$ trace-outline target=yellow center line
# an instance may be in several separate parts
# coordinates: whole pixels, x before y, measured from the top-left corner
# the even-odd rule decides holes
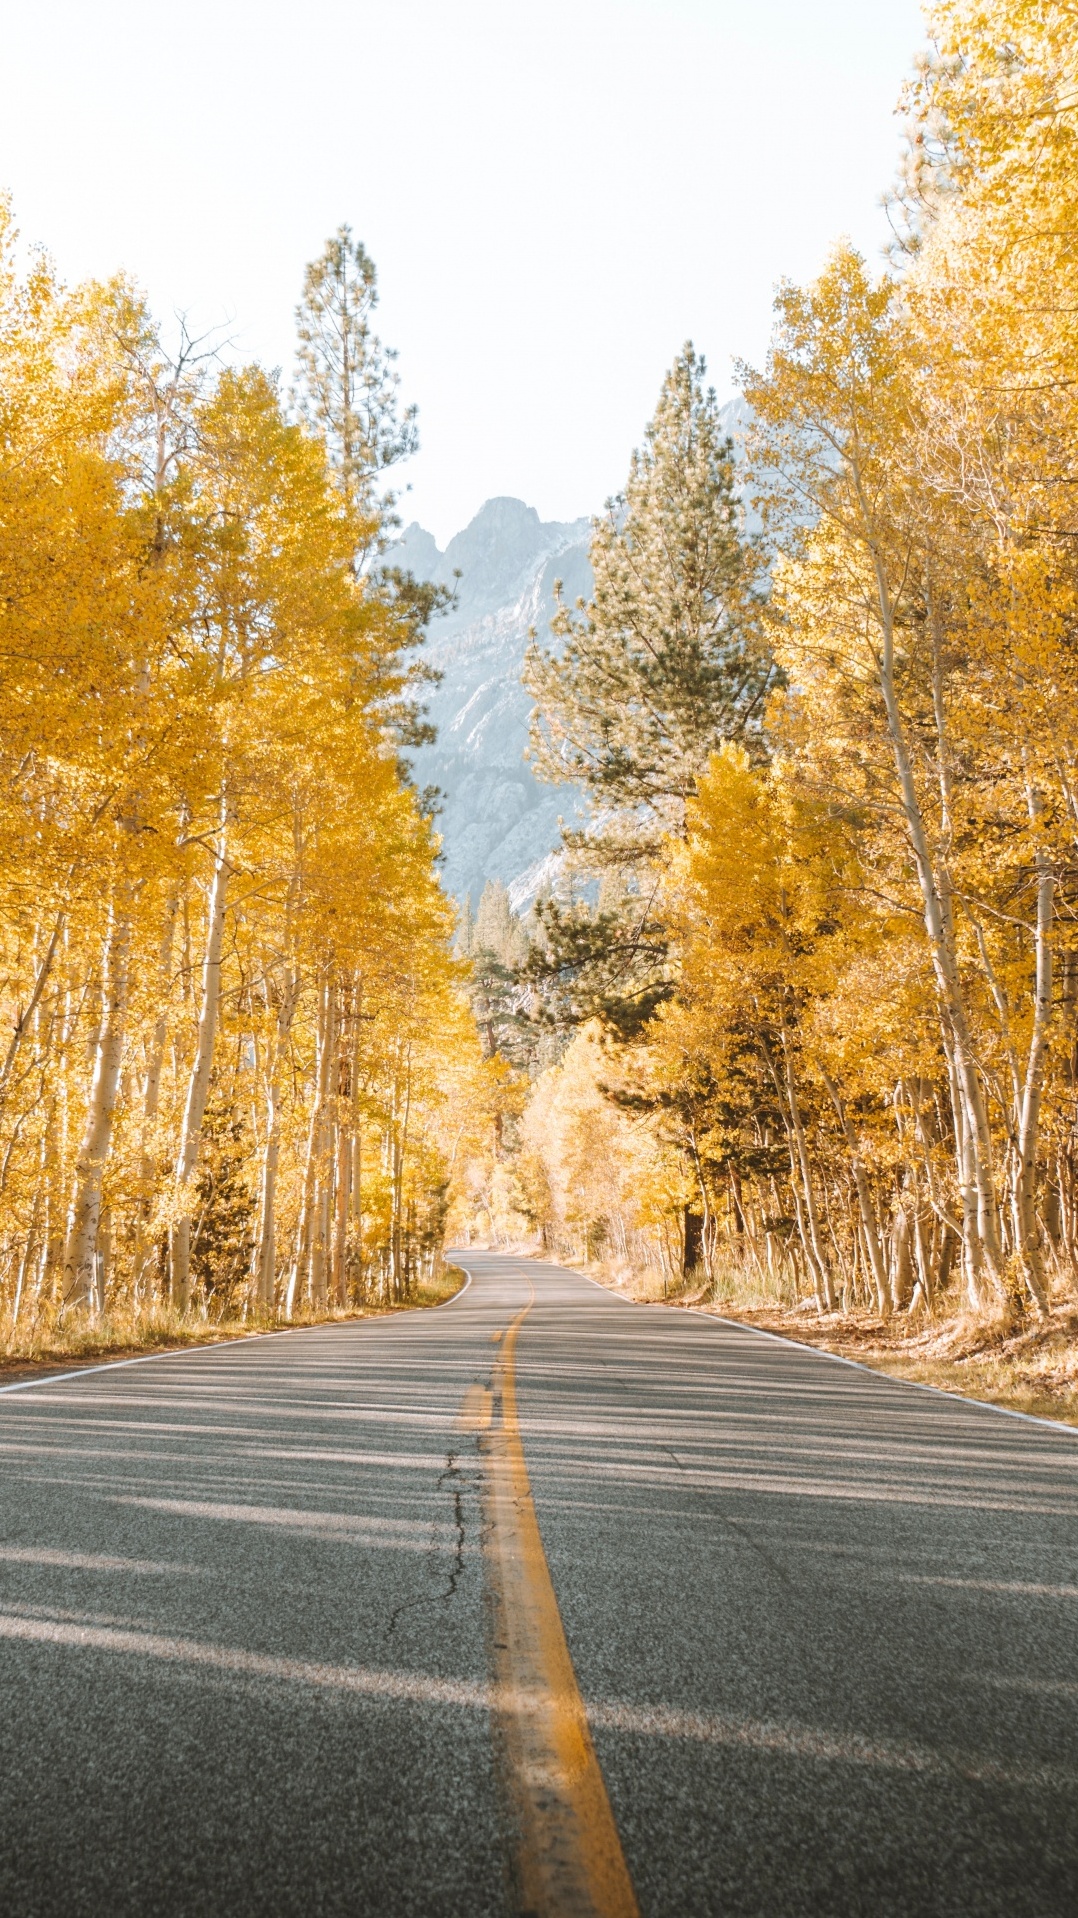
[[[521,1910],[535,1918],[640,1918],[566,1640],[537,1523],[519,1427],[515,1387],[515,1354],[518,1331],[534,1300],[534,1287],[531,1298],[509,1327],[497,1360],[493,1384],[500,1417],[484,1441],[484,1530],[492,1631],[495,1727],[515,1831],[517,1890]]]
[[[457,1430],[464,1432],[475,1432],[487,1429],[490,1425],[492,1412],[492,1393],[486,1388],[478,1384],[474,1384],[466,1390],[457,1418]]]

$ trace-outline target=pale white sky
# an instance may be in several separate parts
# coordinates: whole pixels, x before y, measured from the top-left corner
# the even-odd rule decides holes
[[[67,278],[129,269],[164,315],[183,307],[197,324],[225,323],[243,355],[291,368],[293,311],[304,263],[342,219],[365,241],[380,270],[382,335],[398,349],[406,396],[419,402],[422,451],[409,467],[403,517],[419,517],[444,543],[491,494],[514,493],[555,519],[593,511],[620,485],[666,366],[686,336],[707,354],[715,387],[729,394],[731,357],[764,353],[774,281],[811,275],[843,231],[875,256],[886,234],[877,198],[893,174],[899,129],[892,107],[923,30],[915,0],[379,0],[187,0],[175,8],[133,0],[2,0],[4,106],[0,126],[0,183],[12,191],[24,237],[46,243]]]

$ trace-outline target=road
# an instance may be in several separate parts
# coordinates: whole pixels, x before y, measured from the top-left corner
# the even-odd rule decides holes
[[[757,1914],[1074,1916],[1078,1890],[1078,1435],[908,1387],[755,1332],[678,1311],[634,1306],[557,1267],[476,1252],[467,1291],[440,1310],[316,1328],[121,1365],[0,1394],[0,1910],[14,1918],[324,1914],[643,1913],[646,1918]]]

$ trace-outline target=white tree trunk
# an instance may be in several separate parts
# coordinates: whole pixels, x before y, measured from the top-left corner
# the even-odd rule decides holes
[[[333,1112],[337,1066],[337,996],[335,980],[331,972],[323,990],[316,1088],[317,1107],[316,1140],[316,1168],[310,1270],[310,1295],[315,1308],[324,1311],[327,1301],[327,1270],[330,1254],[330,1233],[333,1175]]]
[[[822,1075],[826,1089],[835,1107],[850,1155],[852,1173],[857,1194],[864,1243],[867,1252],[879,1309],[882,1315],[886,1314],[890,1303],[886,1269],[875,1206],[867,1174],[857,1146],[856,1138],[837,1089],[825,1070]]]
[[[806,1251],[814,1271],[817,1303],[821,1312],[834,1310],[834,1298],[830,1269],[822,1244],[806,1140],[797,1094],[787,1033],[784,1028],[781,1033],[785,1068],[785,1092],[798,1168],[800,1172],[807,1227]]]
[[[185,1311],[190,1298],[190,1224],[193,1207],[193,1186],[212,1069],[219,1010],[223,935],[228,873],[226,854],[226,817],[223,803],[207,917],[206,943],[202,971],[200,1013],[196,1049],[189,1081],[176,1164],[177,1214],[171,1235],[171,1287],[173,1303]]]
[[[1039,1315],[1045,1316],[1049,1308],[1036,1210],[1036,1161],[1044,1070],[1052,1008],[1053,955],[1051,945],[1055,880],[1043,848],[1036,855],[1037,889],[1034,1016],[1019,1118],[1016,1181],[1016,1234],[1025,1279]],[[1041,809],[1036,797],[1031,797],[1030,810],[1034,826],[1038,825]]]
[[[157,975],[158,1009],[148,1051],[144,1089],[140,1152],[140,1198],[134,1267],[136,1286],[142,1281],[150,1262],[151,1250],[147,1238],[147,1223],[156,1168],[150,1146],[159,1106],[160,1086],[168,1029],[168,1007],[174,933],[179,904],[179,890],[173,890],[166,899]]]
[[[129,983],[130,909],[126,899],[119,908],[113,903],[104,953],[101,1020],[95,1051],[94,1069],[84,1128],[77,1159],[64,1254],[64,1304],[85,1309],[93,1301],[96,1279],[97,1247],[103,1177],[110,1150],[122,1052]]]
[[[953,1034],[957,1089],[963,1104],[976,1181],[978,1254],[997,1288],[1001,1283],[1003,1266],[999,1203],[995,1180],[991,1134],[978,1073],[958,964],[949,885],[945,869],[938,874],[932,857],[894,678],[894,604],[872,514],[856,459],[848,459],[847,468],[860,505],[865,535],[874,570],[882,645],[878,664],[878,676],[906,825],[921,890],[923,915],[940,999]]]
[[[276,1230],[275,1203],[281,1132],[280,1063],[292,1026],[299,989],[298,979],[288,972],[278,999],[276,1025],[267,1056],[264,1080],[266,1103],[266,1132],[260,1188],[258,1224],[254,1260],[255,1292],[258,1304],[271,1310],[275,1301],[276,1277]]]
[[[60,911],[44,954],[38,966],[28,1003],[16,1019],[7,1053],[0,1071],[0,1106],[2,1106],[10,1078],[24,1037],[35,1015],[54,961],[57,948],[66,924],[66,912]]]
[[[333,998],[332,984],[327,980],[320,989],[317,1014],[315,1079],[308,1130],[301,1206],[286,1298],[286,1314],[291,1318],[302,1280],[310,1284],[315,1274],[319,1203],[320,1152],[329,1066],[329,1028]]]
[[[279,1092],[275,1072],[267,1087],[267,1131],[260,1194],[255,1276],[257,1301],[263,1308],[272,1309],[275,1296],[276,1246],[275,1200],[280,1140]]]

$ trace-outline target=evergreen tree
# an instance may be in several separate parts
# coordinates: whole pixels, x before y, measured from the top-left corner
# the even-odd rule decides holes
[[[528,987],[527,1001],[532,1025],[568,1032],[595,1018],[622,1040],[635,1038],[673,991],[668,935],[657,910],[656,888],[620,884],[613,874],[601,885],[599,898],[593,906],[585,898],[551,899],[536,903],[535,936],[518,974]]]
[[[197,1211],[191,1238],[191,1272],[197,1289],[220,1310],[225,1310],[248,1276],[254,1235],[254,1200],[250,1178],[252,1150],[249,1129],[240,1110],[215,1084],[202,1126],[202,1152],[195,1186]]]
[[[466,960],[472,953],[475,923],[470,892],[465,895],[463,904],[460,908],[454,950],[456,956]]]
[[[528,953],[528,940],[520,921],[513,911],[506,886],[499,880],[488,880],[482,894],[474,925],[472,948],[492,957],[510,969],[522,963]]]
[[[561,648],[547,651],[533,635],[525,661],[524,681],[536,699],[531,746],[536,770],[548,780],[579,782],[607,819],[611,809],[632,815],[629,840],[666,830],[682,831],[685,807],[712,752],[725,740],[760,741],[764,702],[776,673],[759,634],[758,558],[742,537],[732,442],[722,433],[714,391],[705,386],[706,366],[689,343],[667,374],[643,447],[633,454],[627,487],[595,522],[590,556],[596,583],[592,600],[572,611],[559,598],[552,628]]]
[[[533,1038],[525,1006],[532,993],[523,976],[530,953],[530,939],[517,914],[513,911],[505,884],[499,880],[486,882],[471,931],[469,952],[472,962],[472,1007],[487,1058],[498,1053],[516,1065],[527,1065]]]
[[[535,697],[531,753],[540,776],[583,784],[593,813],[587,829],[564,834],[574,868],[602,875],[599,900],[549,901],[536,910],[543,937],[532,949],[527,972],[543,999],[546,1018],[571,1026],[596,1015],[624,1037],[639,1031],[672,990],[667,944],[655,898],[655,869],[665,834],[684,832],[685,812],[713,751],[733,739],[762,754],[764,702],[778,675],[761,636],[760,563],[754,547],[743,538],[733,443],[722,431],[715,394],[706,384],[706,364],[689,342],[667,373],[643,446],[633,454],[627,486],[595,523],[590,556],[596,584],[591,602],[571,611],[559,597],[552,628],[560,648],[546,649],[532,636],[523,678]]]
[[[377,597],[391,610],[405,651],[422,645],[429,622],[452,598],[451,592],[394,567],[369,568],[398,522],[394,512],[396,495],[378,484],[385,470],[418,450],[415,405],[401,409],[395,350],[385,347],[372,328],[372,316],[378,300],[376,267],[364,247],[344,224],[305,270],[302,296],[297,309],[297,379],[292,398],[299,416],[323,443],[330,471],[356,525],[357,547],[353,563],[357,575],[365,572],[368,598]],[[385,704],[386,719],[399,746],[412,747],[432,743],[435,736],[417,689],[438,683],[441,673],[413,655]],[[440,795],[430,787],[419,796],[425,816],[433,816]],[[400,760],[401,778],[411,780],[411,762]]]
[[[350,507],[371,524],[372,537],[393,525],[394,494],[378,490],[378,477],[388,468],[418,449],[415,405],[400,410],[396,351],[385,347],[373,330],[372,316],[378,300],[376,267],[364,247],[343,224],[305,271],[302,297],[296,310],[298,382],[293,396],[300,415],[325,441],[330,466]]]

